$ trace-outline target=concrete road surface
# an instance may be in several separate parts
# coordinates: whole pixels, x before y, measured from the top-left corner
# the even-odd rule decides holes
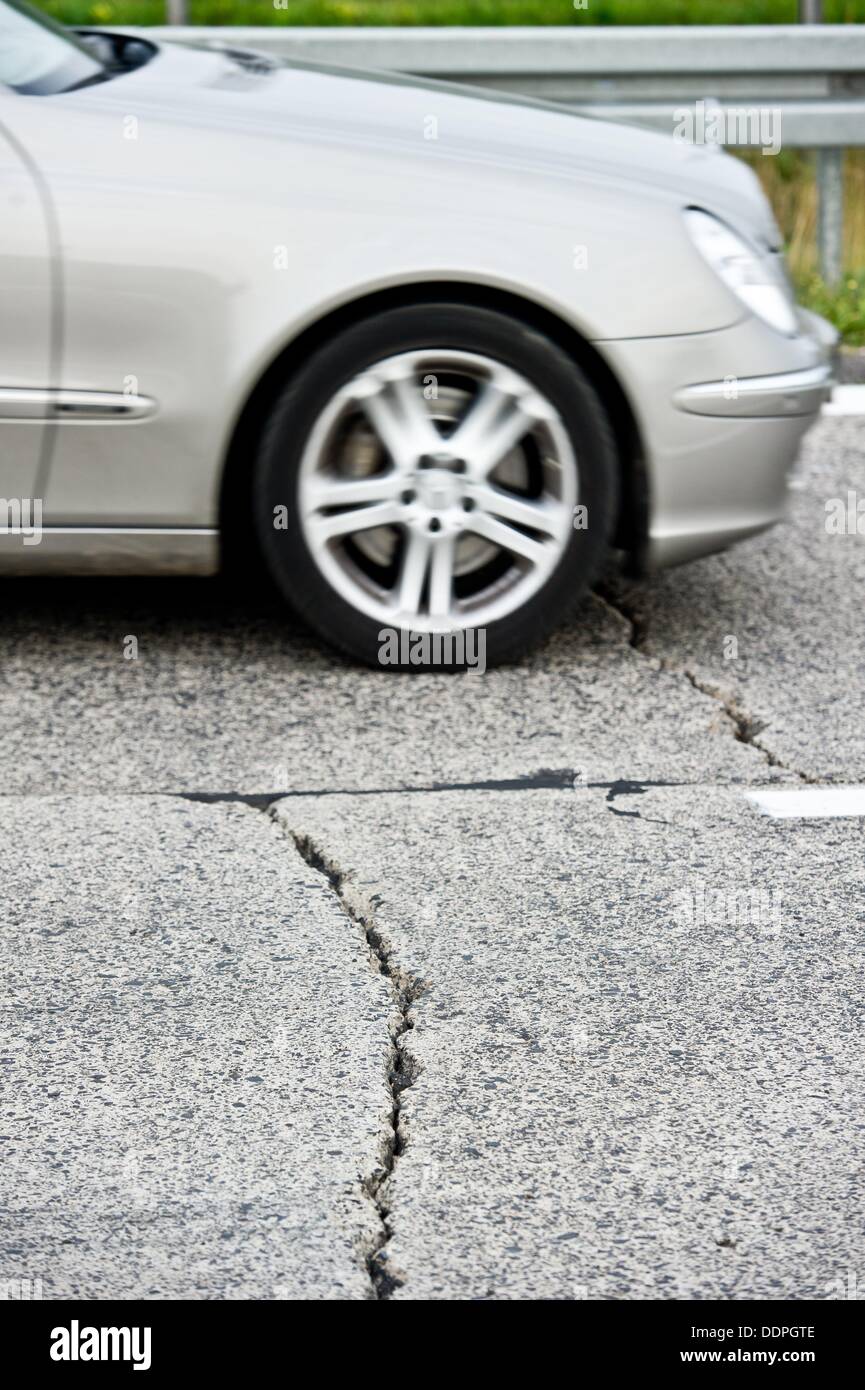
[[[732,552],[639,584],[609,577],[566,629],[520,666],[479,675],[398,677],[350,668],[315,646],[266,595],[240,595],[221,583],[6,582],[0,640],[0,904],[4,1164],[0,1165],[0,1294],[40,1289],[45,1297],[405,1299],[835,1298],[865,1284],[863,987],[865,972],[865,802],[841,817],[807,815],[809,789],[865,783],[865,420],[835,416],[809,435],[789,524]],[[748,796],[789,790],[793,815],[773,818]],[[852,526],[826,529],[841,505]]]

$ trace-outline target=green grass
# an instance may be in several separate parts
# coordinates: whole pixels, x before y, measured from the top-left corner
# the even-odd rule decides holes
[[[416,25],[716,24],[793,23],[797,17],[797,0],[588,0],[587,9],[575,9],[573,0],[279,0],[286,8],[275,8],[272,0],[190,0],[190,21],[197,24]],[[150,24],[164,22],[164,0],[43,0],[40,7],[64,23]],[[828,22],[865,22],[865,0],[825,0],[825,17]]]
[[[841,334],[845,345],[852,347],[865,347],[865,270],[847,275],[838,287],[827,287],[817,274],[796,278],[797,297],[802,304],[831,321]]]

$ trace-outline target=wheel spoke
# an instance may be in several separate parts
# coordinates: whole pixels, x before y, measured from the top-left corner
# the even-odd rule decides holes
[[[528,392],[518,396],[512,391],[494,380],[485,385],[448,442],[449,451],[465,460],[469,476],[479,480],[484,479],[537,422],[538,416],[533,409],[534,399]]]
[[[446,534],[436,540],[432,548],[429,595],[429,612],[432,617],[445,617],[451,612],[453,581],[453,573],[455,549],[455,537],[451,534]]]
[[[430,540],[423,533],[411,531],[404,548],[397,590],[397,606],[399,613],[411,618],[418,615],[429,561],[431,546]]]
[[[366,376],[357,385],[357,399],[369,422],[386,449],[396,469],[402,472],[414,466],[422,455],[435,452],[442,445],[442,438],[424,405],[424,399],[414,379],[409,376],[386,378]]]
[[[488,514],[481,511],[468,512],[464,525],[465,530],[472,532],[509,552],[527,560],[534,565],[545,565],[550,557],[552,548],[527,536],[523,532]]]
[[[357,532],[385,525],[394,524],[402,520],[402,510],[398,501],[394,500],[348,510],[333,515],[308,517],[307,523],[314,530],[317,540],[322,543]]]
[[[567,530],[569,515],[566,507],[552,500],[535,501],[521,498],[493,487],[481,485],[475,488],[472,494],[477,506],[484,512],[505,521],[541,532],[552,537],[559,537]]]
[[[442,446],[442,437],[434,421],[426,408],[425,398],[414,376],[402,375],[392,379],[390,384],[411,439],[412,455],[411,462],[423,454],[433,453]]]
[[[367,478],[350,479],[324,475],[319,475],[307,485],[306,497],[308,514],[313,514],[328,508],[359,506],[370,503],[393,499],[402,483],[393,471]]]

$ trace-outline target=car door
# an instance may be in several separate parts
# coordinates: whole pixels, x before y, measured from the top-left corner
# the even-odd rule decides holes
[[[23,99],[0,85],[0,540],[7,538],[2,529],[9,516],[8,505],[12,500],[33,502],[44,479],[48,442],[48,415],[53,369],[54,262],[48,205],[43,184],[20,139],[7,128],[3,114]]]

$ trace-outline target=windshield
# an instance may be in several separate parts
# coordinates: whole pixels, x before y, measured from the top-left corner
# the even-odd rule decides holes
[[[25,95],[42,95],[60,92],[99,78],[104,72],[102,65],[73,37],[51,20],[21,0],[0,0],[0,83]]]

